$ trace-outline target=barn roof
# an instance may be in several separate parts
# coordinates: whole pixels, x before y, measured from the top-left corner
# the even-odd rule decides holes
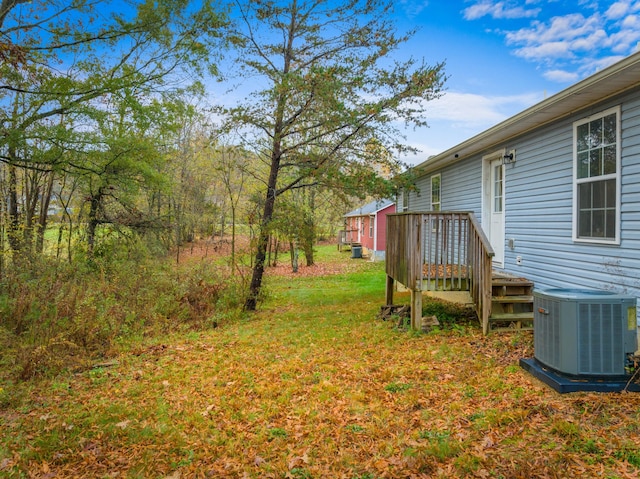
[[[374,214],[383,209],[386,208],[394,203],[393,201],[386,199],[381,200],[376,200],[366,204],[344,215],[346,217],[366,216],[367,215]]]

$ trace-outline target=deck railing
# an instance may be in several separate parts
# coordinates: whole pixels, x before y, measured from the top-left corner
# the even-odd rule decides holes
[[[347,230],[340,230],[338,233],[338,247],[341,251],[343,245],[347,245],[351,246],[354,243],[358,242],[358,229],[349,229]]]
[[[421,291],[469,291],[474,303],[478,316],[484,327],[491,313],[491,279],[493,250],[485,234],[471,212],[427,212],[423,213],[400,213],[387,216],[386,272],[387,276],[387,303],[392,303],[392,294],[389,290],[395,280],[412,291],[412,325],[416,325],[416,309],[421,308]]]

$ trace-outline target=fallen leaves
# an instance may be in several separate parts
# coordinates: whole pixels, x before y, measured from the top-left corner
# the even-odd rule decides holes
[[[289,458],[287,466],[290,471],[297,467],[304,466],[308,465],[310,462],[308,454],[308,450],[307,452],[306,450],[302,456],[293,456]]]
[[[88,372],[66,378],[65,394],[54,395],[55,381],[34,383],[29,400],[19,408],[0,410],[0,427],[11,432],[0,438],[0,475],[66,478],[86,477],[239,478],[412,478],[489,477],[534,478],[557,477],[637,477],[640,466],[640,395],[583,393],[559,395],[517,368],[517,360],[531,352],[532,337],[526,334],[483,337],[478,329],[423,335],[406,334],[375,318],[383,297],[363,294],[354,282],[348,302],[325,302],[321,308],[281,301],[277,293],[301,286],[281,278],[272,286],[276,300],[251,320],[234,323],[205,335],[163,338],[162,343],[137,349],[97,377]],[[309,270],[315,284],[314,273],[341,270],[335,266]],[[310,290],[307,297],[332,294]],[[370,281],[385,280],[381,272]]]
[[[130,420],[125,420],[115,424],[115,426],[122,429],[126,429],[131,422]]]

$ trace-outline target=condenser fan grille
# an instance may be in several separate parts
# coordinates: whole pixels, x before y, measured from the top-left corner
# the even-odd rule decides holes
[[[621,304],[579,304],[578,330],[579,338],[579,374],[615,374],[619,372],[620,360],[624,361],[624,353],[621,349],[622,345],[620,340],[623,336],[623,325],[626,329],[626,323],[615,319],[621,317],[622,309]]]

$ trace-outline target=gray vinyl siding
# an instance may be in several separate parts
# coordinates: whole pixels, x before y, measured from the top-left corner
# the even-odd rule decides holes
[[[441,184],[441,194],[442,210],[457,211],[473,211],[479,222],[481,221],[482,185],[481,181],[482,177],[482,166],[480,161],[473,159],[457,163],[443,170]]]
[[[421,177],[418,184],[423,191],[422,200],[410,205],[410,211],[428,210],[430,176],[438,173],[442,175],[442,210],[473,211],[478,220],[482,222],[482,156],[503,148],[507,151],[516,149],[516,162],[505,166],[505,271],[531,279],[538,289],[559,287],[604,289],[640,297],[640,88],[620,98],[610,100],[563,119],[554,124],[513,139],[488,151]],[[572,238],[573,206],[573,125],[575,121],[598,113],[620,105],[621,145],[621,214],[620,245],[589,244],[574,242]],[[514,239],[514,249],[509,249],[509,239]],[[522,265],[515,264],[517,256],[522,257]]]
[[[573,134],[572,121],[565,121],[562,128],[548,128],[539,132],[536,136],[521,139],[510,147],[516,148],[516,163],[506,167],[505,208],[505,240],[514,239],[514,249],[505,248],[505,270],[524,275],[526,269],[528,277],[539,286],[540,279],[551,269],[546,263],[561,264],[566,259],[567,249],[572,246],[572,205],[573,171],[572,142]],[[516,265],[516,256],[521,256],[523,261],[521,266]]]
[[[632,152],[640,150],[640,95],[631,102],[629,97],[595,107],[514,142],[511,147],[517,149],[517,163],[506,168],[506,240],[514,238],[515,248],[505,250],[505,270],[531,279],[539,290],[554,287],[582,287],[603,289],[640,296],[640,194],[640,156]],[[582,118],[602,111],[617,105],[622,105],[621,114],[621,242],[620,246],[576,243],[572,240],[573,201],[573,123]],[[516,265],[516,256],[522,256],[522,265]]]
[[[428,211],[430,208],[430,183],[429,178],[419,178],[416,183],[417,190],[411,190],[408,194],[408,204],[407,211]],[[396,199],[397,211],[399,213],[405,211],[404,209],[407,205],[404,205],[404,199],[405,197],[401,189]]]
[[[473,211],[480,222],[481,208],[481,182],[482,172],[480,163],[473,159],[457,163],[434,174],[441,173],[441,210],[446,211]],[[414,211],[430,211],[431,185],[431,174],[418,178],[416,185],[419,190],[419,196],[413,198],[409,210]]]
[[[410,191],[410,211],[429,211],[431,207],[430,203],[431,193],[430,177],[426,176],[428,177],[421,178],[419,182],[416,184],[417,188],[417,191]]]

